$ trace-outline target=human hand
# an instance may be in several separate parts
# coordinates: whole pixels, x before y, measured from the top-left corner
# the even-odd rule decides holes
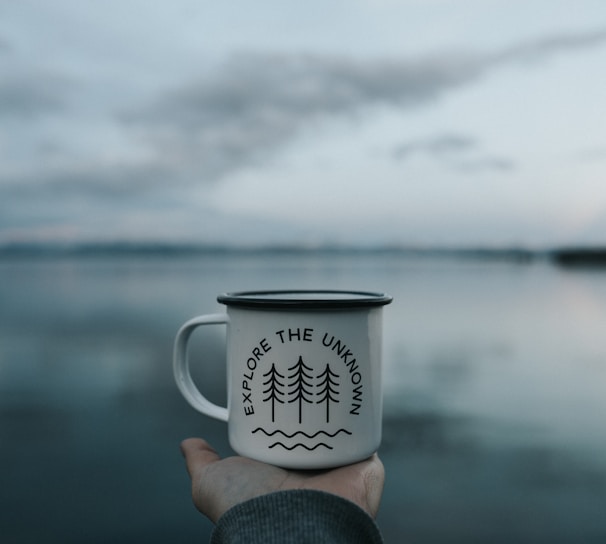
[[[316,471],[295,471],[282,469],[274,466],[242,457],[232,457],[221,459],[215,450],[203,439],[191,438],[182,442],[181,449],[186,461],[187,469],[192,481],[192,494],[194,503],[200,512],[216,523],[223,513],[237,504],[272,492],[299,489],[317,490],[335,494],[353,502],[362,508],[374,518],[378,510],[384,483],[384,468],[376,453],[368,459],[358,463],[328,470]]]

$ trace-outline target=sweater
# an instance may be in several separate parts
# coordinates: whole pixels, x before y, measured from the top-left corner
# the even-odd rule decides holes
[[[333,544],[381,544],[383,540],[378,528],[373,519],[361,508],[352,502],[333,494],[312,490],[291,490],[271,493],[246,501],[235,506],[221,516],[211,536],[211,544],[278,544],[303,543],[316,544],[320,543]]]

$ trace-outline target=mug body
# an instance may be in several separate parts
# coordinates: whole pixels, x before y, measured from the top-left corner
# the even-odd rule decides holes
[[[228,434],[231,446],[240,455],[287,468],[309,469],[326,468],[352,463],[368,457],[378,449],[381,440],[382,422],[382,385],[381,381],[382,305],[389,302],[333,304],[273,304],[273,298],[265,304],[240,304],[231,294],[218,299],[227,305]]]

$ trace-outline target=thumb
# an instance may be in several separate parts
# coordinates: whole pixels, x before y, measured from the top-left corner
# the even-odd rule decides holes
[[[185,458],[187,470],[189,475],[192,479],[209,465],[220,460],[220,456],[209,443],[202,439],[198,438],[190,438],[183,441],[180,446],[181,452]]]

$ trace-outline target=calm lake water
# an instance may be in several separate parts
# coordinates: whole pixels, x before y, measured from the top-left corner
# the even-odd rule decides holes
[[[224,425],[193,412],[173,384],[171,365],[172,341],[180,323],[197,314],[223,311],[215,296],[225,291],[278,288],[379,290],[391,293],[395,302],[384,310],[385,423],[381,454],[388,475],[379,521],[387,543],[606,543],[606,270],[562,269],[548,262],[409,257],[400,255],[278,255],[228,254],[191,256],[18,258],[0,260],[0,533],[4,543],[206,542],[211,526],[191,505],[188,480],[178,448],[181,438],[205,435],[223,454],[230,455]],[[196,374],[212,401],[225,403],[222,328],[196,333],[192,357],[204,356],[209,363]]]

